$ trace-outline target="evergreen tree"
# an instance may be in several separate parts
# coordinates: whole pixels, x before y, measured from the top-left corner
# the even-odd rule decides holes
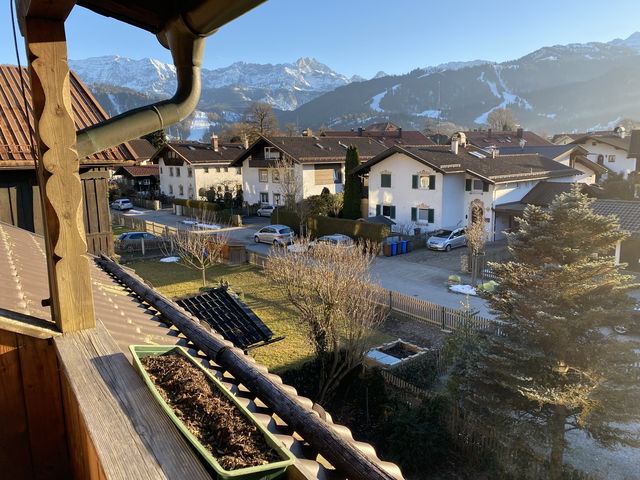
[[[164,145],[167,141],[165,130],[161,129],[139,137],[148,141],[157,149]]]
[[[359,176],[349,173],[360,164],[359,154],[356,146],[352,145],[347,148],[345,164],[344,204],[343,209],[343,217],[349,219],[357,219],[361,217],[360,202],[361,204],[361,182]]]
[[[637,358],[637,342],[621,342],[613,332],[613,326],[629,324],[628,312],[634,302],[626,293],[637,286],[629,283],[632,277],[620,274],[611,254],[616,243],[625,237],[614,217],[597,215],[588,207],[592,200],[580,193],[577,184],[571,191],[555,198],[548,211],[532,206],[527,207],[516,232],[509,235],[509,247],[514,259],[504,264],[492,264],[500,285],[488,298],[490,306],[504,322],[496,332],[482,332],[479,342],[465,342],[465,362],[454,371],[452,385],[463,407],[504,434],[510,444],[528,447],[530,451],[549,451],[550,478],[560,479],[566,442],[565,433],[580,428],[607,447],[617,444],[640,445],[637,429],[626,430],[621,424],[640,418],[640,394],[635,372],[629,367]]]

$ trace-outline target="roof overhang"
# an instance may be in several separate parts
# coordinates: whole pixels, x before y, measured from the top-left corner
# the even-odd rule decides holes
[[[394,154],[398,153],[403,154],[416,161],[431,168],[436,172],[445,174],[447,172],[441,168],[430,162],[396,145],[395,145],[380,153],[372,158],[367,162],[357,167],[350,172],[352,174],[360,175],[368,173],[371,167],[376,164],[381,162]]]

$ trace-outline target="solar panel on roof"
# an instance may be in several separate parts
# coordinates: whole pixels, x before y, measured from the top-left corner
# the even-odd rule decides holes
[[[274,342],[285,337],[273,338],[273,332],[240,300],[236,296],[231,294],[222,286],[193,296],[177,299],[176,303],[202,321],[206,322],[214,330],[239,348],[245,349],[252,348]]]

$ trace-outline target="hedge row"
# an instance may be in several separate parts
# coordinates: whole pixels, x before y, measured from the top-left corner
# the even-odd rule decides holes
[[[173,203],[176,205],[180,205],[192,208],[207,210],[212,211],[216,211],[220,210],[220,206],[218,204],[205,201],[190,199],[174,199]]]
[[[300,220],[298,215],[294,212],[290,210],[286,209],[282,207],[277,207],[272,213],[270,220],[271,225],[278,224],[285,225],[289,227],[294,230],[296,234],[300,235]]]
[[[310,216],[307,221],[308,228],[311,236],[316,237],[337,233],[345,235],[355,239],[360,239],[369,240],[375,243],[381,243],[390,233],[389,228],[385,225],[377,223],[371,223],[363,221],[321,216]]]

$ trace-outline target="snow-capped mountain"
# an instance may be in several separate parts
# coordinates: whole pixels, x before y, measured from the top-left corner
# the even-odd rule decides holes
[[[283,97],[277,92],[282,89],[302,93],[304,97],[311,93],[320,94],[350,83],[349,78],[335,72],[325,65],[312,58],[300,58],[296,62],[278,65],[237,62],[223,68],[215,69],[202,69],[202,90],[236,87],[244,91],[259,89],[263,92],[264,99],[280,110],[289,110],[297,107],[299,102]],[[115,56],[104,56],[78,60],[70,60],[70,66],[87,85],[100,84],[116,85],[134,90],[140,93],[152,95],[171,96],[176,90],[176,74],[174,66],[149,58],[138,60]],[[263,100],[249,95],[247,101]]]

